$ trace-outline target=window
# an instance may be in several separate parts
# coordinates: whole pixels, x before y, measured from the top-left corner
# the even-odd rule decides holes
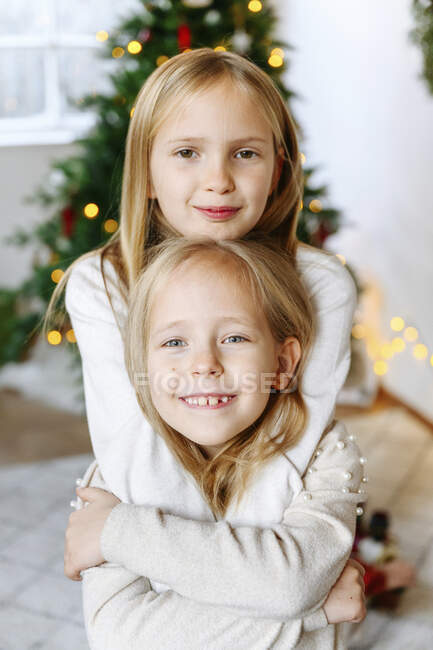
[[[108,32],[129,9],[138,6],[138,0],[123,0],[116,2],[109,0],[61,0],[10,0],[0,11],[0,120],[0,144],[7,145],[23,144],[62,143],[70,142],[87,130],[94,122],[95,116],[90,112],[82,112],[78,108],[84,94],[111,92],[111,83],[108,76],[115,64],[114,60],[101,59],[97,52],[105,45],[96,39],[96,33],[103,30]]]

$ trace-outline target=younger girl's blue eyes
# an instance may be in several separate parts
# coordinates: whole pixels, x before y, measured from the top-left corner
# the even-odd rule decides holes
[[[183,346],[187,344],[183,341],[179,339],[171,339],[163,344],[162,347],[168,347],[175,348]],[[242,342],[246,340],[245,337],[238,335],[232,335],[225,338],[224,341],[228,341],[232,343]]]
[[[184,342],[179,339],[172,339],[163,344],[163,347],[180,347],[180,345],[175,345],[178,343],[183,344]],[[172,344],[174,345],[171,345]]]
[[[192,159],[192,155],[182,155],[185,154],[193,154],[197,153],[190,149],[183,149],[176,152],[175,156],[181,159],[188,160]],[[257,153],[250,150],[243,150],[236,153],[238,154],[235,155],[242,154],[253,154],[246,157],[242,156],[241,159],[245,160],[249,160],[254,158],[252,157],[256,157],[259,155]]]

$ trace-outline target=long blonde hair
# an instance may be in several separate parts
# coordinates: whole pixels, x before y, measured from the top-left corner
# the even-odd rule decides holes
[[[125,338],[125,360],[130,379],[135,388],[138,400],[146,418],[157,433],[163,437],[172,452],[183,466],[195,479],[204,497],[215,515],[223,516],[233,498],[239,503],[252,476],[266,461],[290,448],[302,435],[305,425],[306,411],[300,387],[305,359],[311,344],[313,333],[312,309],[305,289],[297,274],[293,256],[263,235],[259,243],[250,235],[248,240],[235,241],[189,240],[182,238],[169,239],[148,251],[146,267],[130,295],[130,306]],[[214,458],[208,460],[198,444],[180,434],[162,419],[152,402],[149,382],[141,380],[147,373],[147,364],[150,314],[160,288],[168,283],[172,273],[184,263],[195,259],[200,263],[220,266],[231,264],[237,277],[254,301],[258,310],[262,309],[276,342],[282,342],[288,337],[296,337],[300,344],[302,356],[291,382],[291,390],[270,395],[266,408],[256,422],[224,444]]]
[[[210,48],[200,48],[187,53],[178,54],[153,71],[143,85],[136,99],[127,137],[122,184],[119,229],[105,245],[80,257],[68,268],[52,295],[45,319],[45,333],[73,267],[81,260],[100,252],[101,270],[104,278],[104,258],[110,258],[124,287],[125,296],[132,290],[145,264],[147,248],[162,241],[167,237],[180,235],[165,220],[157,201],[148,197],[150,156],[153,141],[161,125],[173,109],[179,110],[181,104],[192,100],[195,94],[213,86],[219,81],[229,80],[238,88],[247,93],[269,124],[273,133],[275,153],[283,150],[279,182],[270,196],[255,230],[266,232],[284,248],[294,254],[298,243],[296,237],[297,217],[303,192],[303,176],[294,122],[282,98],[270,77],[251,61],[233,52],[216,52]]]

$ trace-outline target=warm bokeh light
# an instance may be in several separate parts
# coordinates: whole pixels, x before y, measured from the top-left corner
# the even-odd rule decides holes
[[[388,364],[384,361],[376,361],[374,364],[374,373],[379,376],[381,376],[387,373],[388,369]]]
[[[115,47],[114,49],[113,47],[112,54],[113,58],[121,58],[124,54],[124,49],[121,47]]]
[[[104,228],[107,233],[113,233],[117,230],[118,226],[118,222],[113,219],[109,219],[104,222]]]
[[[84,208],[84,214],[87,218],[92,219],[96,217],[99,213],[99,208],[97,204],[93,203],[88,203]]]
[[[316,213],[319,213],[322,209],[322,204],[320,200],[318,199],[314,199],[310,202],[309,207],[309,208],[312,212]]]
[[[282,58],[284,58],[285,52],[284,54],[284,50],[278,47],[276,48],[275,48],[271,51],[271,55],[274,55],[279,56]]]
[[[366,329],[365,325],[358,323],[360,324],[355,324],[352,329],[352,334],[355,339],[361,339],[365,337],[366,335]]]
[[[390,359],[392,358],[394,354],[394,350],[391,344],[390,343],[386,343],[381,346],[380,351],[380,355],[385,359]]]
[[[218,52],[219,51],[226,51],[226,48],[224,46],[220,45],[221,46],[216,46],[214,49],[214,51]]]
[[[73,329],[71,329],[66,332],[66,339],[71,343],[76,343],[76,339],[75,334]]]
[[[108,34],[105,30],[101,30],[96,33],[96,38],[99,42],[103,42],[107,40],[109,35]]]
[[[272,67],[277,68],[282,66],[284,62],[283,58],[281,56],[277,55],[271,55],[268,60],[268,64]]]
[[[418,337],[418,331],[413,327],[407,327],[404,332],[404,336],[406,340],[410,342],[414,342]]]
[[[64,274],[64,271],[60,269],[54,269],[51,274],[51,278],[53,281],[53,282],[57,284],[60,281]]]
[[[301,200],[299,208],[299,210],[303,210],[304,204],[302,200]]]
[[[404,320],[400,317],[393,317],[390,322],[390,326],[392,330],[396,331],[400,331],[404,328],[405,324]]]
[[[372,359],[375,359],[379,353],[380,349],[380,345],[377,341],[373,340],[368,340],[367,343],[367,352],[368,356]]]
[[[395,353],[396,352],[401,352],[406,348],[406,344],[404,340],[400,337],[395,337],[392,341],[391,345]]]
[[[129,53],[132,54],[137,54],[141,52],[142,50],[142,46],[140,42],[138,41],[134,40],[129,42],[127,48]]]
[[[304,164],[305,164],[306,160],[306,158],[305,154],[301,152],[300,155],[301,163]]]
[[[130,118],[132,118],[135,111],[135,107],[133,107],[130,112]]]
[[[413,351],[413,355],[416,359],[421,360],[422,360],[426,359],[428,355],[428,351],[427,347],[423,344],[417,344],[416,346],[415,344]]]
[[[343,266],[346,265],[346,259],[344,255],[340,254],[336,254],[336,256],[340,261]]]
[[[433,367],[433,354],[430,359],[430,363]]]
[[[62,340],[62,336],[60,332],[56,330],[50,330],[47,335],[47,339],[48,343],[52,345],[56,345],[60,344]]]
[[[165,55],[161,55],[156,59],[156,63],[158,67],[160,66],[167,61],[168,61],[169,57]]]
[[[261,11],[262,7],[262,3],[258,0],[251,0],[248,5],[248,9],[252,12],[256,13]]]

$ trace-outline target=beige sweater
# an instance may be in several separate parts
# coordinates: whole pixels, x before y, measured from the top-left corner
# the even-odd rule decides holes
[[[362,491],[363,468],[357,447],[340,425],[324,436],[304,478],[304,489],[293,498],[288,485],[288,505],[280,524],[267,528],[248,526],[234,526],[223,520],[215,522],[190,520],[162,512],[159,508],[122,503],[114,508],[107,519],[101,538],[101,548],[107,563],[83,572],[83,606],[88,639],[92,650],[184,649],[193,650],[257,650],[299,648],[303,650],[328,650],[346,648],[340,626],[328,625],[321,607],[350,554],[356,521],[356,505],[366,499]],[[96,462],[87,469],[83,484],[107,488]],[[151,580],[169,585],[169,589],[161,593],[151,590]]]

